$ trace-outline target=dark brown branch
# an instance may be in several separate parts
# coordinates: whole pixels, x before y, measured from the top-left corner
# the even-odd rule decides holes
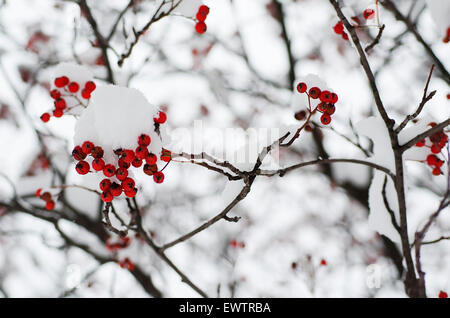
[[[378,44],[381,38],[383,32],[385,28],[385,27],[384,23],[380,28],[378,33],[376,37],[371,44],[370,44],[365,48],[365,52],[368,53]]]
[[[448,126],[450,125],[450,118],[448,118],[448,119],[442,122],[422,133],[418,135],[406,143],[402,145],[401,146],[399,150],[403,152],[414,146],[416,143],[432,135],[437,132],[442,130]]]

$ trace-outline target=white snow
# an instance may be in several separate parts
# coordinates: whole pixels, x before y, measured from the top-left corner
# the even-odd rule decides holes
[[[426,2],[429,9],[432,17],[437,27],[440,36],[444,36],[447,29],[450,25],[450,1],[446,0],[427,0]]]

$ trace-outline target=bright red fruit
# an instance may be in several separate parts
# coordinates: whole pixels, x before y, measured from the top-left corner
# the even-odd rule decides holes
[[[145,158],[146,163],[149,165],[153,165],[155,164],[157,160],[157,156],[155,154],[151,153],[149,153]]]
[[[48,122],[50,119],[50,114],[46,113],[43,113],[40,118],[43,122]]]
[[[95,146],[95,148],[94,146],[91,152],[91,155],[95,158],[102,158],[104,154],[103,148],[99,146]]]
[[[110,177],[114,176],[116,170],[114,166],[111,164],[107,164],[103,169],[103,173],[106,177]]]
[[[80,146],[75,146],[72,152],[72,155],[74,159],[78,161],[83,160],[86,158],[86,154],[85,154]]]
[[[84,86],[85,91],[89,92],[89,93],[93,92],[96,88],[96,84],[92,81],[89,81],[85,83],[85,88]]]
[[[155,164],[151,165],[149,164],[145,164],[143,169],[144,173],[148,175],[153,175],[156,171],[157,173],[157,169],[158,169],[156,165]]]
[[[55,108],[60,109],[65,109],[67,105],[66,106],[66,101],[64,99],[60,98],[58,99],[54,102]]]
[[[105,166],[105,164],[104,160],[100,158],[97,158],[92,161],[92,167],[95,171],[99,171],[103,170],[104,166]]]
[[[160,182],[161,184],[164,180],[164,176],[163,172],[159,171],[153,174],[153,178],[155,182],[159,184]]]
[[[83,89],[81,93],[81,96],[85,99],[90,99],[91,95],[91,92],[90,92],[85,89]]]
[[[136,157],[133,161],[132,163],[133,167],[138,168],[142,166],[142,160],[140,160],[140,159]]]
[[[144,146],[138,146],[135,151],[136,155],[137,158],[142,160],[143,159],[148,155],[148,149]]]
[[[163,112],[159,112],[158,117],[156,117],[154,118],[154,122],[159,124],[163,124],[165,123],[167,119],[167,115]]]
[[[444,291],[440,291],[439,296],[439,298],[448,298],[448,294]]]
[[[205,5],[201,5],[198,10],[198,12],[199,12],[205,15],[206,16],[208,15],[210,10],[209,7]]]
[[[206,32],[207,28],[206,24],[202,21],[200,21],[196,23],[195,28],[196,32],[200,34],[202,34]]]
[[[420,140],[422,141],[418,141],[416,144],[417,147],[423,147],[425,144],[425,140]]]
[[[110,193],[115,197],[120,196],[122,192],[122,186],[119,184],[115,182],[113,182],[110,187],[109,190]]]
[[[428,165],[433,166],[437,164],[435,163],[437,163],[439,159],[436,156],[432,154],[431,154],[427,156],[426,160]]]
[[[439,167],[435,167],[432,172],[433,175],[436,176],[442,175],[440,174],[442,173],[440,168]]]
[[[125,191],[133,191],[133,190],[135,186],[135,181],[131,178],[127,178],[122,181],[122,187],[124,190]]]
[[[306,83],[302,82],[298,84],[297,87],[297,91],[300,93],[302,93],[306,92],[307,88],[307,87]]]
[[[320,98],[319,97],[321,93],[321,90],[317,87],[313,87],[309,89],[309,96],[314,99]]]
[[[134,160],[135,156],[134,152],[132,150],[128,150],[128,149],[123,151],[121,159],[127,163],[129,164]]]
[[[331,101],[331,92],[327,90],[320,92],[319,99],[323,102],[330,103]]]
[[[343,22],[341,21],[337,23],[333,28],[335,33],[338,34],[342,34],[344,30]]]
[[[124,191],[124,193],[126,196],[131,198],[132,197],[136,196],[137,192],[137,188],[132,189],[134,190],[128,191]]]
[[[59,90],[55,89],[54,89],[50,91],[50,96],[54,99],[56,100],[60,98],[61,96],[61,94]]]
[[[53,116],[57,118],[59,118],[63,116],[63,110],[61,109],[55,109],[53,112]]]
[[[90,169],[89,163],[83,160],[82,160],[78,162],[76,166],[76,170],[79,174],[84,175],[88,173]]]
[[[82,145],[81,147],[83,152],[87,155],[91,153],[93,148],[94,148],[94,144],[93,143],[89,141],[85,141]]]
[[[138,139],[138,143],[141,147],[142,146],[146,147],[150,145],[151,141],[151,140],[150,136],[149,136],[145,134],[141,134]]]
[[[322,114],[322,115],[320,119],[322,124],[327,125],[331,122],[331,116],[329,114],[326,113]]]
[[[69,81],[68,77],[64,76],[63,76],[56,78],[54,82],[55,86],[60,88],[66,86],[69,82]]]
[[[69,91],[73,93],[76,93],[79,89],[79,84],[76,82],[71,82],[68,86]]]
[[[431,152],[435,154],[436,154],[440,153],[441,149],[442,148],[438,147],[440,146],[435,144],[431,146]]]
[[[118,180],[122,181],[126,179],[128,175],[128,170],[127,170],[123,168],[118,168],[116,171],[116,176]]]
[[[49,200],[51,201],[46,202],[45,208],[48,210],[53,210],[55,206],[55,202],[53,200]]]
[[[36,190],[35,195],[36,197],[40,197],[42,190],[42,188],[40,188]]]
[[[108,202],[107,203],[112,201],[113,200],[113,196],[109,191],[107,192],[102,192],[101,197],[101,198],[104,202]]]
[[[103,179],[100,183],[99,185],[100,189],[104,192],[109,190],[107,189],[109,189],[111,185],[111,181],[108,179]]]

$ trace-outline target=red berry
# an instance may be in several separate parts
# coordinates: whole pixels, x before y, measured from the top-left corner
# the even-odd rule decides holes
[[[364,19],[368,20],[373,19],[375,15],[375,11],[372,9],[366,9],[365,11],[364,9],[363,15]]]
[[[95,158],[102,158],[104,154],[104,152],[102,148],[103,147],[96,146],[95,148],[94,146],[91,152],[91,155]]]
[[[69,82],[69,81],[68,77],[64,76],[63,76],[56,78],[54,82],[55,86],[60,88],[66,86]]]
[[[157,161],[157,156],[155,154],[151,153],[149,153],[145,158],[146,163],[149,165],[154,165]]]
[[[64,99],[60,98],[56,100],[55,100],[54,104],[56,109],[61,109],[61,110],[66,108],[67,104],[66,106],[66,101]]]
[[[59,90],[55,89],[54,89],[50,91],[50,96],[54,99],[56,100],[60,98],[61,96],[61,94]]]
[[[113,196],[109,191],[107,192],[102,192],[101,197],[101,198],[104,202],[108,202],[107,203],[112,201],[113,200]]]
[[[164,176],[163,172],[159,171],[153,174],[153,178],[155,182],[159,184],[160,182],[161,184],[164,180]]]
[[[134,190],[128,191],[124,191],[124,194],[128,197],[132,197],[136,196],[137,192],[137,188],[132,189]]]
[[[135,186],[135,181],[131,178],[127,178],[122,181],[122,187],[124,190],[125,191],[133,191],[133,190]]]
[[[85,83],[85,85],[84,90],[90,93],[94,91],[96,89],[96,85],[93,81],[89,81]]]
[[[433,144],[431,147],[431,152],[435,154],[436,154],[440,153],[441,149],[439,146],[440,145]]]
[[[201,5],[198,10],[198,12],[199,12],[205,15],[206,16],[208,15],[210,10],[209,7],[205,5]]]
[[[122,159],[122,158],[118,160],[118,167],[121,168],[128,169],[130,166],[130,164],[126,162]]]
[[[327,104],[324,102],[322,102],[318,104],[317,109],[317,110],[321,112],[325,112],[326,108],[327,108]]]
[[[82,147],[81,147],[83,152],[87,155],[91,153],[93,148],[94,148],[94,144],[93,143],[89,141],[85,141],[82,145]]]
[[[319,99],[323,102],[330,103],[331,101],[331,92],[326,90],[320,93]]]
[[[100,189],[104,192],[109,190],[107,189],[109,189],[111,185],[111,181],[108,179],[103,179],[100,183],[99,185]]]
[[[337,103],[338,99],[338,95],[334,93],[331,93],[331,103],[333,104]]]
[[[86,154],[85,154],[80,146],[75,146],[75,147],[72,152],[72,155],[74,159],[78,161],[83,160],[86,158]]]
[[[423,147],[425,144],[425,140],[420,140],[422,141],[418,141],[416,144],[417,147]]]
[[[164,112],[159,112],[157,119],[155,116],[154,121],[154,122],[160,124],[164,124],[166,122],[167,116]]]
[[[49,121],[50,119],[50,114],[46,113],[43,113],[40,118],[44,123]]]
[[[196,17],[197,20],[202,22],[206,20],[207,15],[205,15],[201,12],[197,12]]]
[[[206,24],[202,21],[200,21],[196,23],[195,28],[196,32],[200,34],[202,34],[206,32],[207,28]]]
[[[128,150],[124,150],[121,157],[122,160],[129,164],[132,162],[135,157],[134,151],[126,149]]]
[[[171,156],[171,151],[164,149],[163,148],[160,159],[165,162],[169,162],[170,161],[172,157]]]
[[[435,165],[435,167],[439,167],[438,168],[442,167],[442,166],[444,162],[443,160],[438,159]]]
[[[83,89],[81,93],[81,96],[85,99],[90,99],[91,95],[91,93],[85,89]]]
[[[348,39],[349,41],[349,38],[347,34],[348,33],[343,32],[342,37],[343,39],[347,41]]]
[[[45,208],[48,210],[53,210],[55,206],[55,202],[53,200],[49,200],[51,201],[46,202]]]
[[[325,113],[323,114],[322,115],[320,119],[322,123],[322,124],[327,125],[331,122],[331,116],[329,114]]]
[[[432,172],[433,175],[435,176],[439,176],[441,173],[441,169],[439,167],[435,167]]]
[[[148,149],[144,146],[141,146],[137,147],[135,151],[136,155],[137,158],[143,160],[141,159],[145,159],[145,158],[148,154]]]
[[[110,187],[109,190],[110,193],[115,197],[120,196],[122,192],[122,186],[119,184],[115,182],[113,182]]]
[[[444,291],[440,291],[439,296],[437,297],[442,298],[448,298],[448,294]]]
[[[52,200],[52,195],[48,192],[44,192],[44,193],[40,195],[40,199],[46,202],[48,202]]]
[[[84,175],[88,173],[90,169],[89,163],[83,160],[82,160],[78,162],[76,166],[76,170],[79,174]]]
[[[342,34],[344,30],[343,22],[341,21],[337,23],[333,28],[335,33],[338,34]]]
[[[336,109],[334,105],[332,104],[327,104],[325,111],[325,113],[331,116],[332,115],[335,113],[335,109]]]
[[[114,166],[111,164],[107,164],[103,169],[103,173],[106,177],[110,177],[114,176],[116,170]]]
[[[40,188],[36,190],[35,195],[36,197],[40,197],[42,190],[42,188]]]
[[[79,84],[76,82],[71,82],[68,86],[69,91],[73,93],[76,93],[79,89]]]
[[[321,90],[317,87],[313,87],[311,88],[310,88],[309,92],[309,96],[314,99],[320,98],[319,97],[321,93]]]
[[[63,110],[59,109],[55,109],[53,112],[53,116],[57,118],[59,118],[63,116]]]
[[[143,168],[144,173],[148,175],[152,175],[156,172],[157,172],[158,169],[156,165],[155,164],[151,165],[149,164],[145,164]]]
[[[104,160],[100,158],[97,158],[92,161],[92,167],[95,171],[99,171],[103,170],[104,166],[105,166],[105,164]]]
[[[435,166],[439,159],[435,156],[436,155],[431,154],[427,156],[426,160],[428,165],[431,166]]]
[[[307,87],[306,83],[302,82],[298,84],[297,87],[297,91],[300,93],[302,93],[306,92],[307,88]]]
[[[136,157],[133,161],[132,163],[133,167],[138,168],[142,165],[142,160],[140,160],[140,159]]]
[[[322,259],[320,263],[321,266],[326,266],[327,265],[327,261],[324,259]]]
[[[127,170],[123,168],[118,168],[116,171],[116,176],[118,180],[122,181],[126,179],[128,175],[128,170]]]
[[[151,140],[150,136],[149,136],[145,134],[141,134],[138,139],[138,143],[140,147],[141,146],[147,147],[149,144],[150,146]]]

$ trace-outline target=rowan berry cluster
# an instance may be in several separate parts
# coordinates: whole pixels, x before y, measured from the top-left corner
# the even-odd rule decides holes
[[[43,189],[41,188],[40,188],[36,190],[35,195],[37,197],[46,202],[45,208],[48,210],[53,210],[55,206],[55,202],[51,193],[47,191],[43,192],[42,193]]]
[[[297,91],[302,94],[306,94],[308,97],[308,101],[310,109],[313,112],[317,110],[322,113],[320,120],[322,124],[327,125],[331,122],[331,117],[335,112],[335,105],[338,100],[338,95],[335,93],[328,90],[322,90],[318,87],[315,86],[308,89],[307,84],[301,81],[297,86]],[[295,118],[299,120],[303,120],[306,115],[305,111],[301,111],[295,114]],[[318,100],[320,101],[314,109],[312,109],[311,104],[311,100]]]
[[[79,96],[85,100],[89,100],[91,98],[91,94],[96,88],[96,84],[92,81],[88,81],[81,87],[79,83],[72,81],[66,76],[59,76],[54,81],[55,88],[50,91],[50,95],[54,101],[54,109],[52,112],[53,117],[59,118],[62,117],[65,112],[69,111],[73,108],[79,106],[85,106],[80,99]],[[40,118],[44,122],[48,122],[52,116],[47,112],[42,114]],[[69,106],[66,99],[69,97],[77,100],[77,104]]]
[[[448,141],[448,137],[443,130],[442,130],[435,133],[429,137],[416,143],[416,147],[425,147],[429,148],[431,152],[426,159],[426,163],[433,169],[432,172],[433,175],[437,176],[442,174],[441,168],[444,163],[444,160],[441,160],[438,156],[441,152],[442,148],[444,148]],[[433,127],[437,124],[433,122],[428,125]]]
[[[135,265],[127,256],[125,259],[120,261],[119,264],[119,265],[121,268],[125,268],[131,271],[133,271],[135,267]]]
[[[105,162],[104,151],[102,147],[94,145],[91,141],[86,141],[81,145],[75,146],[72,152],[73,158],[78,161],[75,167],[77,173],[84,175],[90,172],[92,167],[93,172],[101,172],[106,178],[101,181],[99,185],[101,192],[101,199],[105,202],[111,202],[114,198],[120,196],[123,192],[126,197],[134,197],[137,193],[137,189],[135,186],[135,180],[129,176],[129,170],[131,167],[138,168],[143,166],[143,172],[148,175],[153,176],[153,180],[157,183],[162,183],[164,179],[163,169],[159,170],[157,164],[158,158],[156,154],[150,152],[148,147],[151,143],[150,135],[142,134],[138,137],[135,149],[115,149],[114,152],[117,158],[115,163]],[[166,121],[166,114],[160,111],[158,117],[154,117],[155,128]],[[161,161],[168,162],[171,160],[171,151],[163,149],[160,156]],[[92,157],[91,165],[86,159],[89,156]]]
[[[197,33],[202,34],[206,32],[207,28],[205,21],[209,13],[209,7],[205,5],[201,5],[198,10],[196,17],[197,22],[195,26],[195,29]]]

